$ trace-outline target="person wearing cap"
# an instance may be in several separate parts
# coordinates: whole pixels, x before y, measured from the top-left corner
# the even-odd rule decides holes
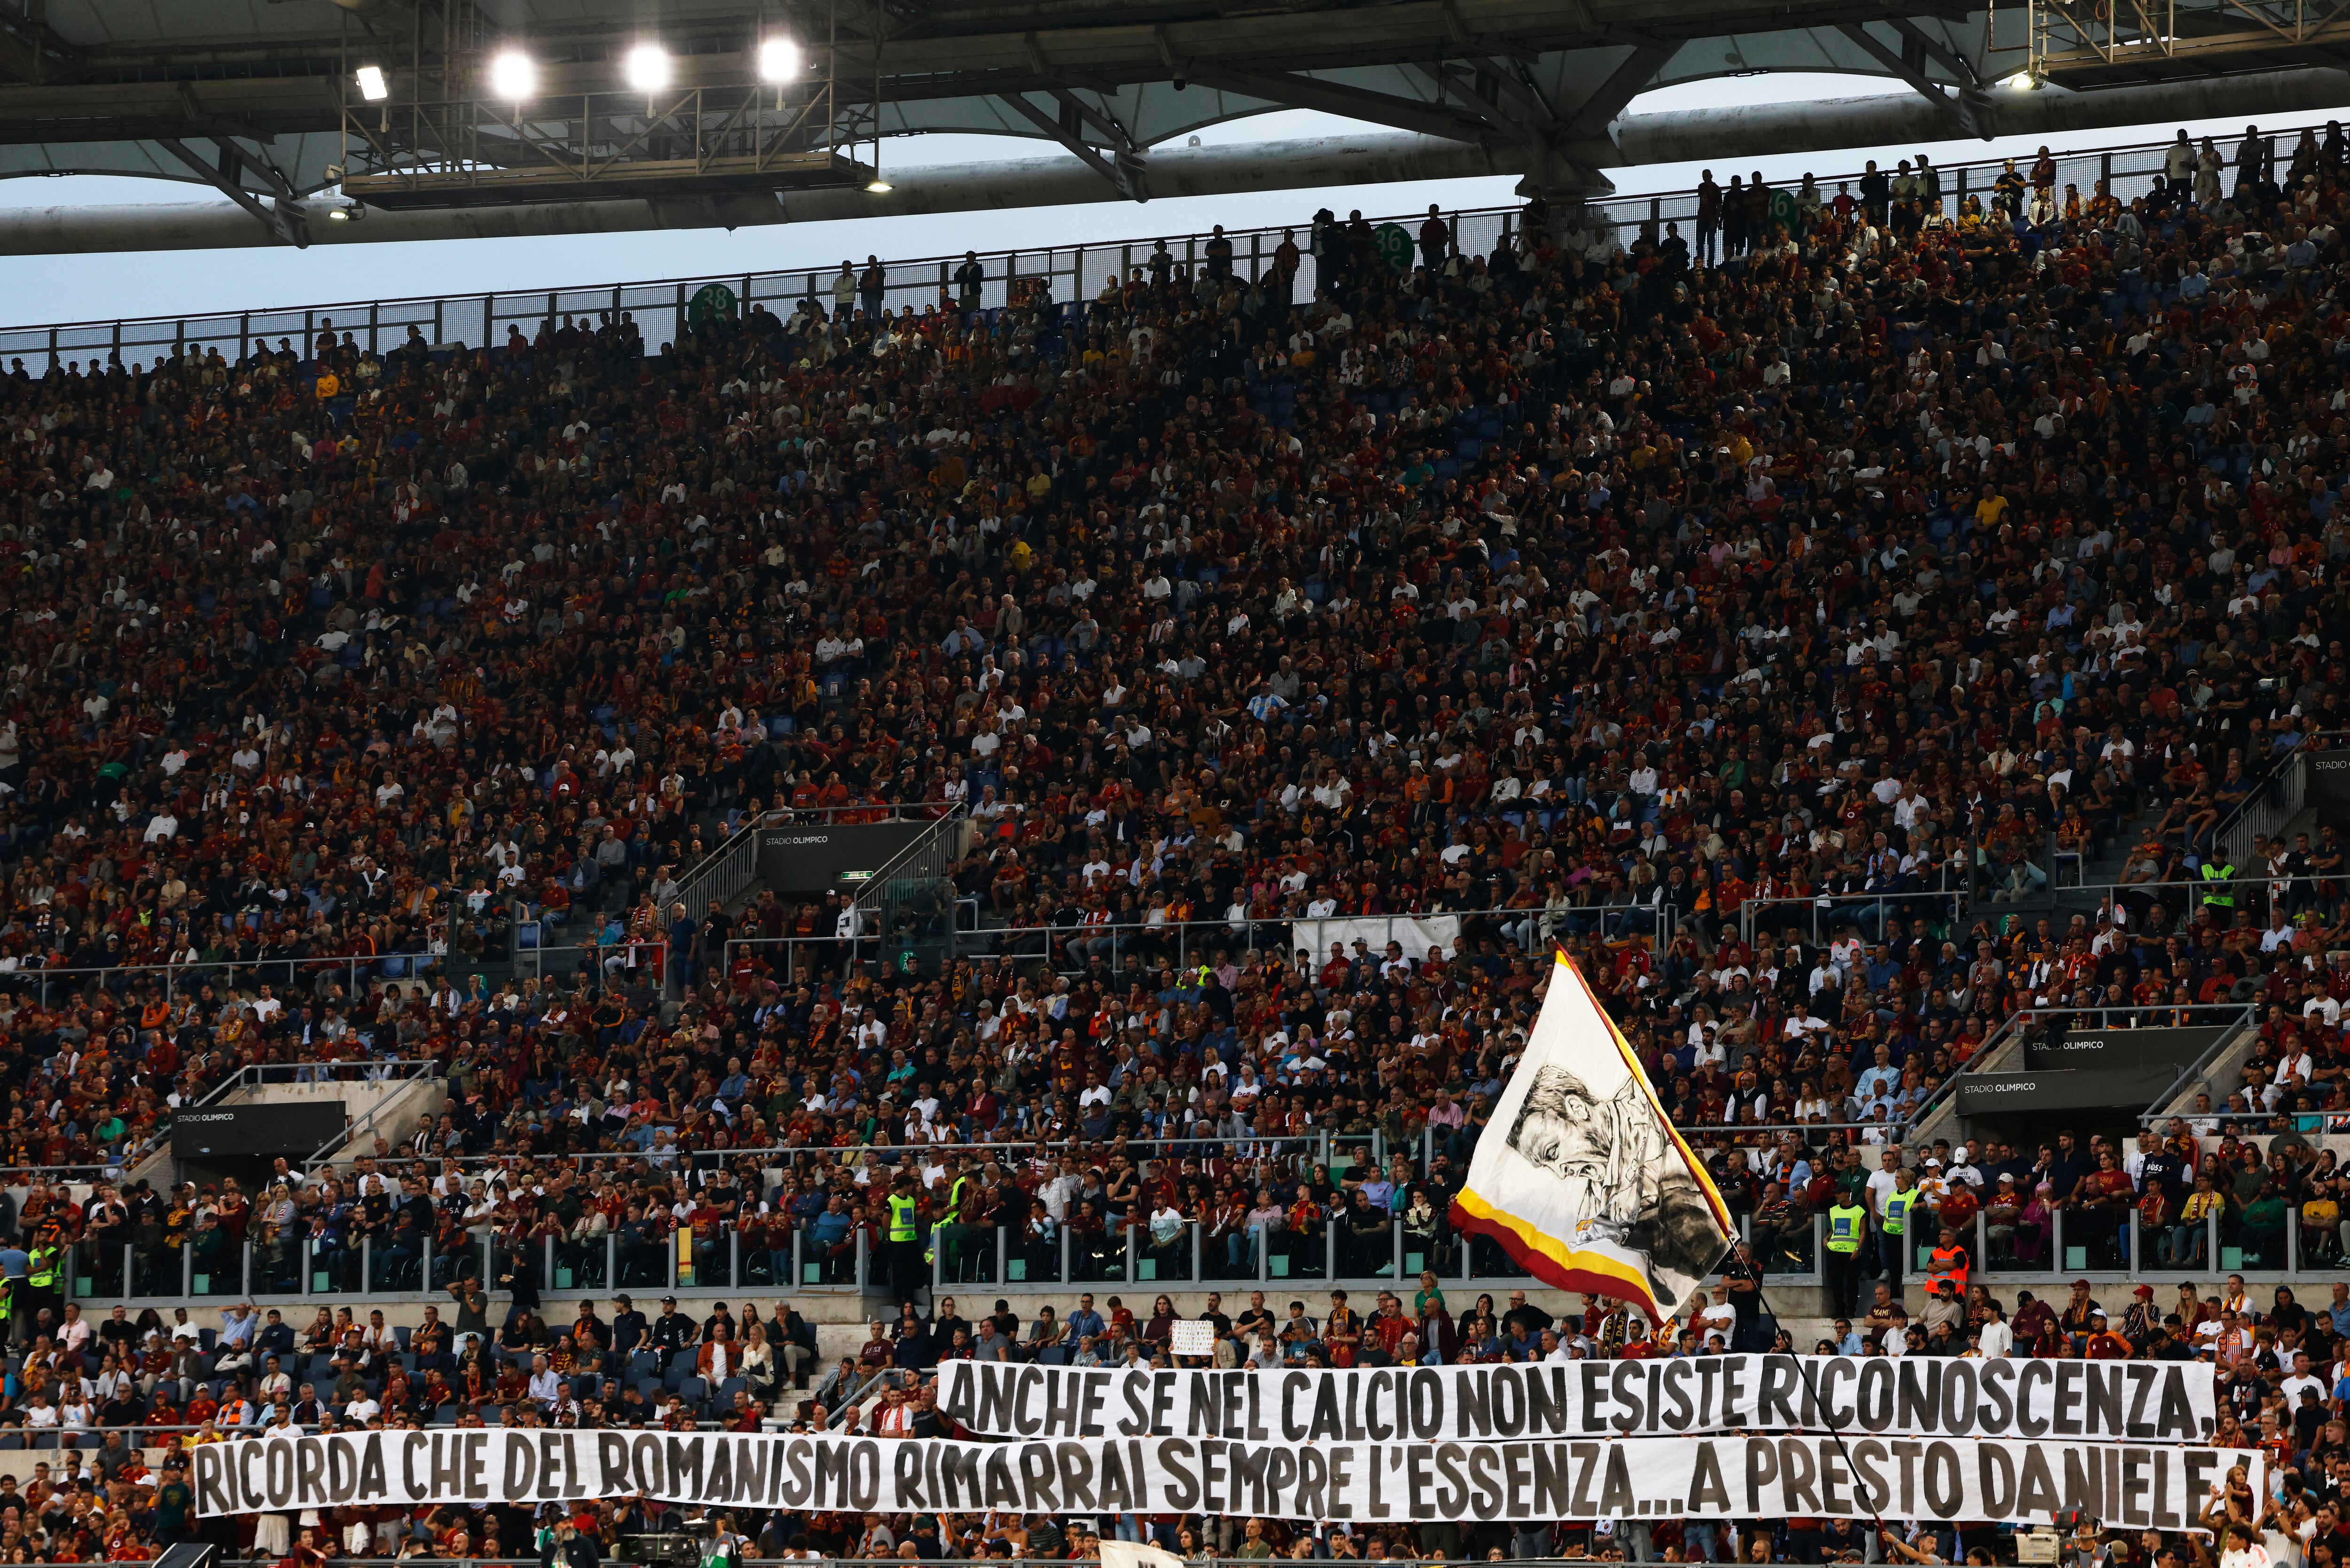
[[[2155,1304],[2156,1293],[2152,1286],[2141,1283],[2134,1289],[2132,1303],[2125,1310],[2118,1332],[2142,1355],[2161,1325],[2161,1315]]]
[[[1859,1313],[1862,1256],[1870,1242],[1870,1217],[1868,1209],[1858,1201],[1857,1194],[1840,1190],[1826,1215],[1824,1263],[1832,1313],[1847,1318]]]
[[[596,1538],[580,1532],[570,1517],[561,1515],[559,1509],[548,1505],[556,1513],[550,1528],[543,1526],[538,1533],[538,1558],[541,1568],[599,1568],[604,1555]]]
[[[1971,1241],[1977,1218],[1982,1206],[1979,1190],[1981,1177],[1970,1168],[1951,1162],[1939,1174],[1940,1194],[1932,1210],[1937,1221]]]
[[[2106,1313],[2101,1308],[2095,1308],[2090,1314],[2090,1331],[2082,1347],[2082,1355],[2086,1359],[2130,1359],[2134,1349],[2126,1339],[2110,1328]]]
[[[2072,1341],[2076,1352],[2085,1346],[2089,1336],[2097,1331],[2095,1323],[2106,1315],[2103,1307],[2090,1297],[2090,1282],[2084,1278],[2071,1282],[2069,1301],[2059,1314],[2058,1329]]]
[[[1964,1300],[1971,1262],[1970,1251],[1953,1227],[1944,1223],[1939,1229],[1937,1242],[1929,1255],[1928,1288],[1929,1296],[1956,1302]]]
[[[2012,1173],[2002,1171],[1983,1200],[1981,1211],[1984,1235],[1990,1256],[1985,1262],[2012,1256],[2014,1239],[2024,1207],[2016,1177]]]

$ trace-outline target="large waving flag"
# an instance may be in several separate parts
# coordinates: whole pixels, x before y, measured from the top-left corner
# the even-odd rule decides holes
[[[1669,1120],[1629,1046],[1571,961],[1560,952],[1531,1040],[1475,1149],[1465,1185],[1451,1209],[1456,1229],[1492,1238],[1526,1272],[1559,1288],[1627,1301],[1661,1322],[1713,1271],[1730,1249],[1733,1232],[1729,1214],[1708,1173]]]

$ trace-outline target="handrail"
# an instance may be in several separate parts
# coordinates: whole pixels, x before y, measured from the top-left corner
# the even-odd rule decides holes
[[[1176,941],[1182,967],[1192,963],[1191,942],[1235,947],[1249,956],[1273,952],[1271,932],[1283,929],[1281,961],[1286,962],[1295,949],[1294,927],[1326,927],[1361,922],[1409,923],[1440,919],[1523,921],[1528,928],[1520,951],[1531,952],[1570,921],[1600,928],[1620,919],[1643,925],[1660,946],[1669,940],[1679,922],[1675,907],[1659,899],[1656,903],[1552,906],[1546,903],[1466,910],[1424,909],[1378,915],[1226,917],[1159,923],[1123,921],[955,929],[948,940],[958,955],[1000,948],[1003,943],[1044,940],[1057,971],[1065,972],[1058,962],[1067,942],[1107,939],[1113,945],[1136,939]],[[827,935],[729,938],[723,959],[730,971],[739,950],[782,949],[787,955],[803,947],[820,953],[868,940],[862,933],[856,939]],[[1326,955],[1315,952],[1313,961],[1317,968]]]
[[[380,351],[388,332],[396,347],[413,325],[438,346],[463,339],[463,328],[479,322],[477,347],[491,347],[496,327],[625,311],[682,322],[689,298],[704,285],[717,282],[737,289],[744,307],[827,294],[836,269],[829,266],[457,296],[418,296],[182,315],[97,319],[0,328],[0,356],[47,355],[52,364],[72,354],[138,351],[234,345],[241,358],[255,337],[302,337],[305,358],[327,320]],[[1152,239],[1107,240],[1087,245],[996,250],[982,254],[989,296],[1001,302],[1015,282],[1075,274],[1082,286],[1087,258],[1118,253],[1119,277],[1126,267],[1147,259]],[[2146,178],[2159,171],[2168,142],[2137,142],[2085,148],[2057,156],[2060,182],[2087,185],[2098,179]],[[901,258],[885,264],[890,304],[939,299],[960,254]],[[1696,192],[1686,189],[1593,202],[1616,223],[1694,218]],[[1987,191],[2003,160],[1989,158],[1937,166],[1957,192]],[[1240,253],[1263,253],[1269,238],[1307,227],[1300,222],[1225,231]],[[1456,231],[1464,221],[1502,230],[1519,208],[1457,208],[1448,215]],[[1196,260],[1209,234],[1158,231],[1186,265]],[[1817,176],[1823,193],[1862,177],[1856,170]],[[2272,137],[2324,126],[2315,119],[2277,126]],[[1425,212],[1369,220],[1397,222],[1416,233]],[[647,351],[658,348],[660,333],[645,332]],[[2094,160],[2094,175],[2075,166]],[[1309,254],[1302,267],[1315,268]]]
[[[2043,901],[2042,897],[2012,905],[1981,893],[1970,895],[1963,888],[1921,888],[1910,891],[1848,894],[1823,893],[1749,898],[1741,901],[1737,917],[1742,940],[1753,941],[1756,924],[1764,911],[1774,909],[1826,912],[1831,919],[1874,906],[1893,913],[1904,913],[1903,906],[1951,906],[1953,920],[1988,919],[2003,913],[2028,911]],[[2179,915],[2190,915],[2196,899],[2209,888],[2203,881],[2188,878],[2136,882],[2064,883],[2052,880],[2044,890],[2044,899],[2078,902],[2086,896],[2100,895],[2116,900],[2126,896],[2150,896],[2178,890],[2186,898]],[[2272,877],[2248,875],[2237,880],[2269,882]],[[2298,813],[2297,803],[2285,816]]]
[[[2022,1033],[2033,1019],[2061,1016],[2075,1019],[2086,1012],[2177,1016],[2183,1012],[2214,1012],[2223,1013],[2240,1023],[2253,1020],[2257,1011],[2248,1003],[2201,1003],[2019,1009],[2003,1019],[1963,1065],[1954,1071],[1912,1115],[1906,1126],[1913,1131],[1956,1096],[1959,1086],[1971,1075],[1981,1072],[1973,1064],[1987,1061],[2012,1035]],[[2224,1023],[2222,1038],[2201,1055],[2191,1068],[2184,1069],[2157,1105],[2165,1103],[2187,1075],[2199,1071],[2235,1032]],[[2193,1027],[2198,1025],[2156,1024],[2152,1027]]]
[[[1079,1151],[1097,1147],[1122,1147],[1144,1158],[1166,1158],[1186,1150],[1228,1149],[1236,1141],[1268,1148],[1280,1145],[1320,1145],[1322,1133],[1263,1134],[1237,1140],[1220,1137],[1132,1135],[1097,1138],[948,1141],[920,1145],[775,1145],[691,1152],[672,1147],[670,1152],[713,1154],[725,1159],[818,1157],[821,1162],[849,1168],[868,1154],[895,1156],[917,1152],[940,1156],[1016,1156],[1028,1152]],[[406,1153],[392,1158],[437,1167],[452,1158],[460,1169],[487,1173],[529,1166],[540,1169],[568,1163],[652,1158],[643,1148],[444,1157]],[[1370,1134],[1344,1135],[1332,1132],[1326,1140],[1335,1147],[1374,1142]]]
[[[2251,857],[2251,840],[2281,828],[2299,814],[2305,801],[2306,784],[2304,765],[2315,742],[2342,739],[2345,732],[2315,732],[2295,736],[2235,810],[2213,828],[2210,837],[2232,863]]]
[[[955,802],[949,811],[936,818],[923,832],[882,864],[858,890],[851,900],[862,918],[871,901],[878,900],[894,878],[926,873],[933,877],[942,876],[945,857],[940,848],[943,837],[959,832],[970,816],[968,802]]]
[[[689,918],[712,899],[726,905],[749,883],[757,869],[758,835],[773,822],[787,819],[787,813],[771,810],[744,819],[734,834],[710,854],[680,882],[671,899],[672,906],[684,908]],[[675,1001],[681,995],[684,981],[677,965],[671,965],[663,974],[665,998]]]
[[[328,1158],[330,1153],[355,1143],[362,1134],[374,1127],[390,1096],[387,1096],[371,1106],[364,1118],[348,1127],[342,1133],[320,1145],[301,1161],[305,1172],[331,1162]],[[377,1077],[370,1081],[411,1083],[421,1079],[432,1079],[439,1076],[440,1063],[429,1060],[416,1063],[403,1063],[400,1065],[420,1067],[421,1071]]]
[[[1076,922],[1011,927],[980,927],[958,933],[975,941],[1052,933],[1169,932],[1196,929],[1222,930],[1237,938],[1248,927],[1327,926],[1383,921],[1409,922],[1450,918],[1462,919],[1502,917],[1565,919],[1570,917],[1591,918],[1611,914],[1634,914],[1653,917],[1672,907],[1662,903],[1561,905],[1538,904],[1491,906],[1471,909],[1419,909],[1372,915],[1335,914],[1325,916],[1278,914],[1163,921],[1115,921],[1091,925]],[[728,946],[765,946],[836,941],[846,939],[817,937],[730,937]]]
[[[37,980],[45,985],[52,977],[130,976],[132,982],[161,979],[169,989],[182,981],[211,981],[224,975],[224,983],[234,986],[236,971],[244,970],[259,974],[279,970],[288,971],[294,982],[307,974],[330,973],[338,970],[351,971],[394,961],[404,961],[412,966],[410,974],[389,978],[407,980],[421,979],[426,969],[444,963],[450,955],[444,950],[426,950],[418,951],[228,961],[198,960],[177,963],[150,963],[105,966],[47,965],[13,957],[0,966],[0,981]],[[275,980],[256,979],[255,984],[276,984]]]
[[[310,1063],[249,1064],[240,1067],[195,1101],[173,1110],[148,1141],[116,1162],[102,1166],[36,1168],[44,1176],[66,1169],[89,1169],[100,1172],[99,1179],[111,1179],[117,1172],[126,1172],[166,1145],[176,1119],[188,1112],[217,1106],[231,1094],[249,1086],[285,1084],[352,1081],[332,1076],[347,1069],[382,1077],[389,1068],[421,1068],[422,1073],[410,1075],[430,1075],[440,1064],[429,1059],[358,1058]],[[354,1127],[335,1142],[346,1142],[357,1132]],[[316,1155],[304,1162],[306,1170],[316,1163]],[[375,1112],[371,1110],[366,1125],[371,1125]]]
[[[2163,1116],[2167,1109],[2184,1090],[2185,1085],[2201,1080],[2220,1054],[2230,1047],[2245,1030],[2257,1030],[2259,1023],[2259,1009],[2256,1003],[2238,1004],[2240,1018],[2235,1027],[2223,1027],[2220,1034],[2196,1060],[2175,1075],[2173,1079],[2140,1116],[2141,1125],[2150,1125]]]

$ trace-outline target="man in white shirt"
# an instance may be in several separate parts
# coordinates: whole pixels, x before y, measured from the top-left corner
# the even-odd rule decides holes
[[[1897,1189],[1897,1175],[1901,1168],[1901,1156],[1898,1147],[1887,1147],[1880,1150],[1879,1168],[1870,1174],[1866,1187],[1867,1205],[1873,1216],[1882,1217],[1884,1197]]]
[[[1690,1313],[1691,1326],[1699,1330],[1701,1339],[1711,1333],[1719,1333],[1726,1343],[1735,1328],[1736,1314],[1734,1309],[1726,1299],[1719,1303],[1710,1304],[1704,1291],[1693,1293]]]
[[[2309,1355],[2305,1350],[2296,1350],[2293,1358],[2292,1372],[2280,1383],[2279,1391],[2283,1396],[2288,1412],[2299,1411],[2303,1392],[2314,1392],[2322,1403],[2326,1397],[2326,1387],[2314,1374]]]
[[[1995,1301],[1991,1307],[1993,1316],[1978,1330],[1978,1344],[1983,1358],[2006,1358],[2013,1354],[2013,1333]]]
[[[78,1355],[86,1353],[94,1334],[90,1323],[81,1315],[78,1303],[69,1303],[66,1304],[64,1319],[56,1333],[60,1347]]]

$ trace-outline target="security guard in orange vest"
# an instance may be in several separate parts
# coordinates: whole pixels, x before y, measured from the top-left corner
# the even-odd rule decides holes
[[[1940,1229],[1939,1244],[1929,1252],[1929,1295],[1945,1295],[1962,1300],[1965,1295],[1971,1260],[1954,1230],[1946,1226]]]

